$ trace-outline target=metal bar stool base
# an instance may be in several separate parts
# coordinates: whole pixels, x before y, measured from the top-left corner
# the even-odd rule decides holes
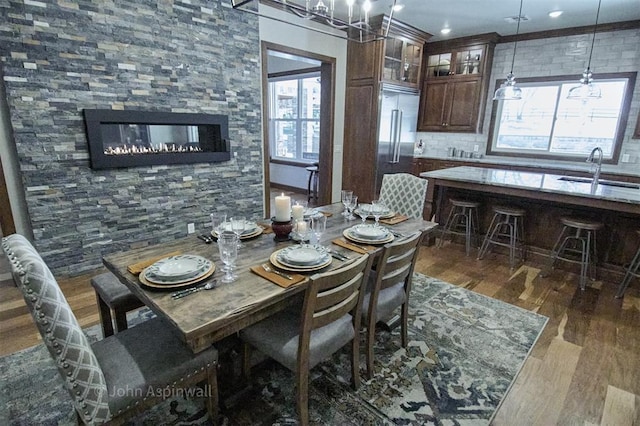
[[[561,221],[563,228],[552,250],[546,270],[541,275],[542,277],[547,276],[554,267],[555,262],[559,260],[571,263],[579,264],[581,268],[580,275],[580,287],[582,291],[586,289],[587,272],[589,269],[592,281],[596,279],[597,250],[596,247],[596,231],[602,228],[603,224],[599,222],[571,217],[561,217]]]
[[[447,235],[455,235],[464,236],[465,240],[465,244],[466,256],[470,255],[472,240],[477,240],[479,222],[477,210],[480,204],[478,202],[453,199],[449,199],[452,206],[446,222],[442,229],[439,241],[437,247],[442,247],[444,240]],[[477,246],[477,241],[475,245]]]
[[[627,269],[625,276],[620,284],[615,298],[622,298],[627,288],[633,277],[640,278],[640,247],[639,247],[631,263]],[[640,231],[636,232],[640,235]]]
[[[509,265],[512,271],[516,265],[516,251],[520,250],[520,258],[523,263],[525,259],[524,227],[523,218],[526,212],[522,209],[502,206],[493,207],[494,215],[481,246],[477,259],[481,260],[493,245],[508,247],[509,251]]]

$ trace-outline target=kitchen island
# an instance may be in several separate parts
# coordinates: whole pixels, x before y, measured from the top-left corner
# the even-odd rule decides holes
[[[559,217],[563,215],[576,215],[602,221],[606,227],[598,234],[598,247],[603,265],[612,266],[614,270],[630,260],[637,247],[634,235],[636,229],[640,229],[640,186],[621,182],[593,185],[587,179],[561,175],[477,167],[464,166],[421,173],[420,176],[429,180],[425,206],[425,217],[435,217],[435,221],[442,223],[447,210],[448,198],[452,196],[470,198],[481,202],[481,229],[485,230],[492,212],[491,207],[497,204],[508,204],[523,208],[528,212],[525,221],[525,237],[531,253],[547,255],[560,231]]]

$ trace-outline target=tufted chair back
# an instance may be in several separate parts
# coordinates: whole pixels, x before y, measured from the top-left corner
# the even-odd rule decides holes
[[[109,420],[111,416],[107,401],[108,397],[105,377],[88,340],[82,330],[55,278],[39,254],[29,241],[21,235],[14,234],[2,239],[2,248],[9,258],[15,283],[22,293],[43,341],[57,365],[58,370],[65,382],[65,386],[71,395],[76,412],[85,423],[102,423]]]
[[[383,176],[379,198],[384,201],[386,206],[390,208],[397,213],[413,218],[422,218],[425,200],[427,185],[427,180],[407,173],[384,174]]]

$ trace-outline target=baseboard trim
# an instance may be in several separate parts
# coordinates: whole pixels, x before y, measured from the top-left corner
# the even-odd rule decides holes
[[[285,191],[290,192],[298,193],[306,195],[307,193],[307,188],[300,188],[282,184],[278,183],[270,183],[270,187],[273,189],[277,189]]]

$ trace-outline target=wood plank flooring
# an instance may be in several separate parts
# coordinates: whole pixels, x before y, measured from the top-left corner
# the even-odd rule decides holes
[[[640,425],[640,281],[632,281],[623,300],[614,299],[617,282],[592,281],[584,292],[579,290],[578,276],[557,269],[548,277],[540,278],[540,265],[529,262],[510,272],[506,260],[502,255],[492,254],[480,262],[474,256],[466,257],[462,245],[446,244],[442,248],[422,247],[416,271],[549,317],[549,322],[496,415],[493,425]],[[18,290],[13,286],[4,256],[0,256],[0,356],[40,343],[40,338]],[[84,327],[99,323],[94,293],[89,283],[90,275],[58,280],[80,322]]]

